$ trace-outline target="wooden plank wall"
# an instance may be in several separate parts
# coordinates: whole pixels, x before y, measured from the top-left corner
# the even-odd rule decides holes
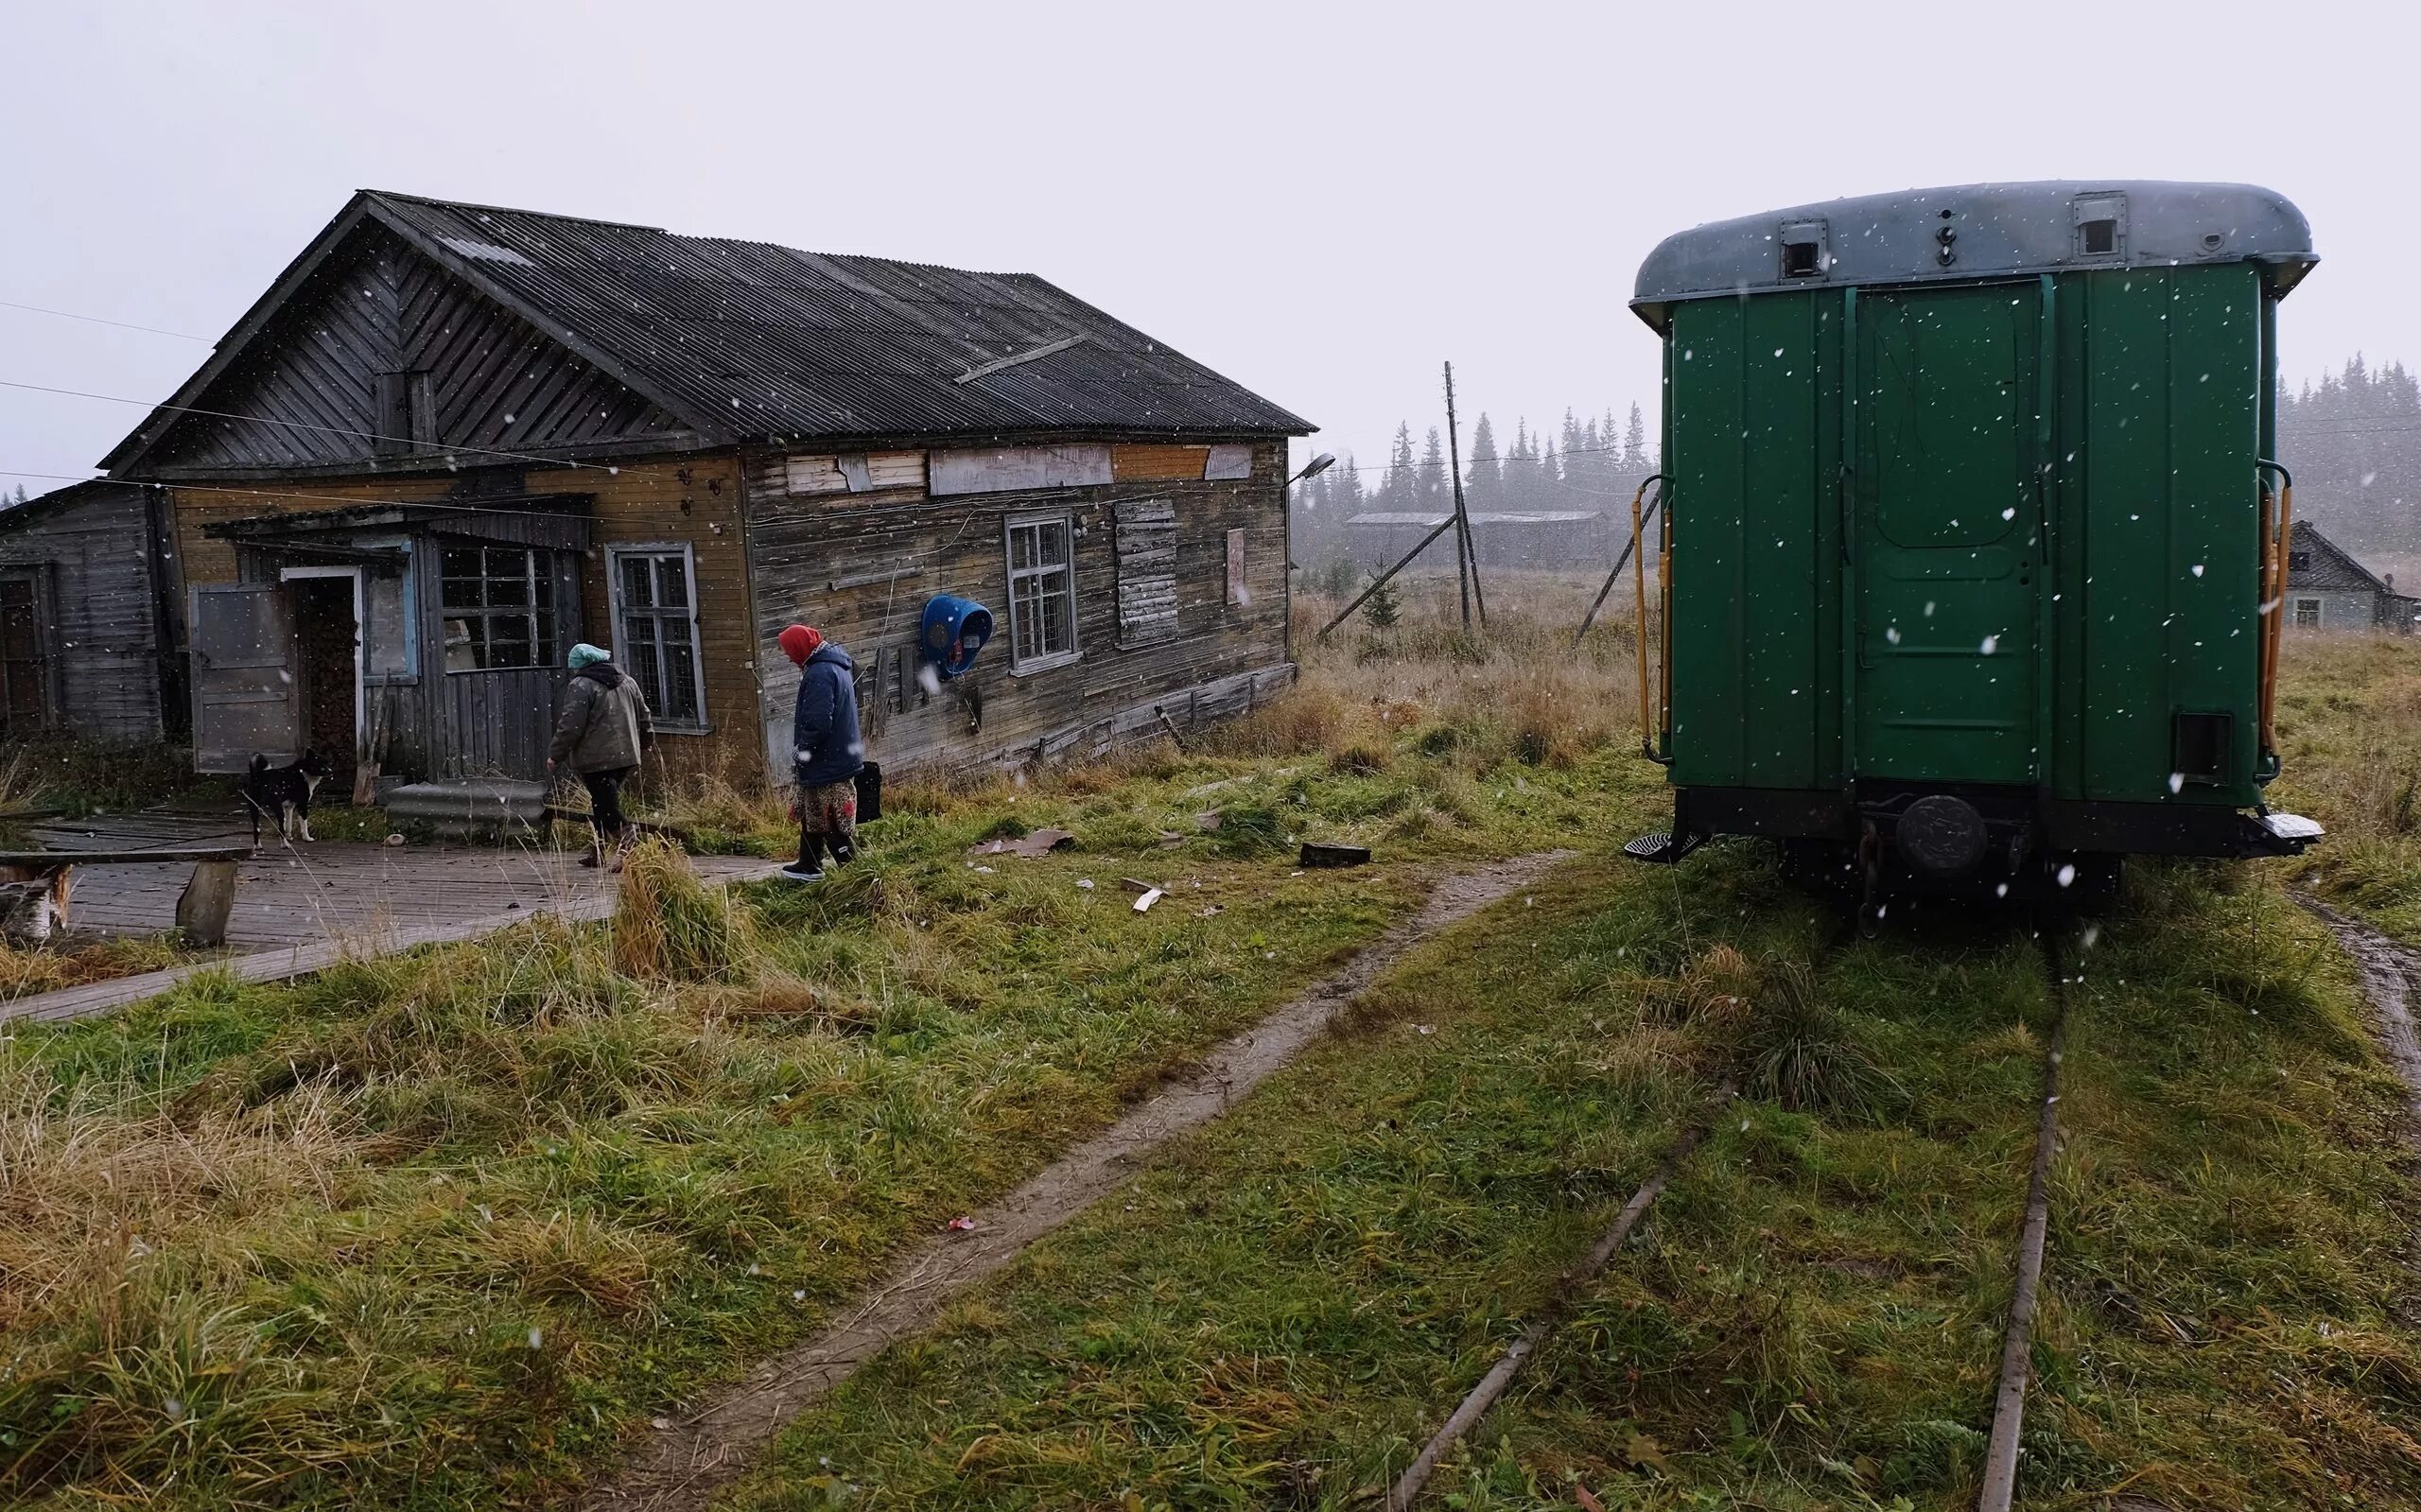
[[[137,484],[87,488],[74,502],[35,508],[20,525],[0,532],[0,565],[42,567],[47,575],[44,597],[53,618],[45,628],[56,715],[63,727],[80,736],[112,740],[148,740],[162,738],[162,668],[147,490]]]
[[[731,762],[741,772],[754,772],[759,748],[758,694],[748,610],[749,580],[741,502],[741,471],[736,452],[726,452],[620,464],[613,475],[587,469],[531,470],[528,484],[534,493],[555,488],[594,494],[595,546],[586,564],[583,596],[589,641],[610,647],[613,628],[605,547],[618,544],[687,543],[691,547],[709,735],[666,736],[665,756],[685,765],[712,766]]]
[[[678,765],[702,767],[728,764],[753,773],[762,761],[758,697],[752,656],[739,461],[726,452],[630,461],[613,467],[531,467],[523,474],[522,492],[592,494],[593,545],[582,568],[580,621],[564,627],[567,637],[611,646],[613,638],[607,546],[689,543],[694,557],[701,652],[706,673],[707,736],[667,734],[663,753]],[[204,535],[207,524],[285,511],[297,513],[370,502],[425,502],[446,497],[455,480],[449,477],[390,476],[286,483],[185,484],[171,489],[178,571],[171,610],[182,646],[185,583],[238,581],[233,545]],[[536,695],[531,686],[481,690],[442,688],[423,695],[433,734],[449,716],[484,721],[491,706],[524,705]],[[424,621],[422,678],[458,684],[503,675],[528,681],[528,674],[462,674],[448,678],[442,670],[443,649]],[[519,744],[473,739],[460,752],[474,772],[514,756]],[[437,592],[433,568],[418,574],[424,595]],[[431,750],[427,771],[443,771],[447,753]]]
[[[428,454],[447,446],[509,450],[639,443],[685,432],[678,423],[381,228],[364,226],[256,339],[257,351],[211,388],[200,407],[256,420],[195,415],[180,420],[151,466],[190,471],[339,466],[427,466]],[[395,433],[396,421],[382,402],[381,374],[415,374],[435,408],[410,428],[429,444],[418,450],[369,438]]]
[[[1202,482],[1201,447],[1132,448],[1140,471],[1159,475],[1099,486],[929,498],[917,489],[791,496],[784,453],[761,452],[747,457],[748,502],[768,759],[785,778],[796,674],[773,643],[784,624],[811,622],[843,644],[858,662],[870,756],[897,770],[942,764],[981,765],[1051,756],[1144,732],[1110,727],[1121,715],[1157,727],[1158,707],[1180,728],[1245,707],[1286,665],[1287,589],[1282,444],[1255,444],[1249,477],[1238,481]],[[1056,507],[1068,509],[1075,523],[1079,660],[1023,677],[1010,673],[1003,532],[1007,516]],[[1153,644],[1120,646],[1118,506],[1168,500],[1175,515],[1176,634]],[[923,603],[944,591],[977,599],[999,617],[996,637],[968,677],[931,694],[918,685],[914,635]],[[1228,531],[1245,531],[1245,601],[1228,602]],[[1195,689],[1218,690],[1207,707]]]

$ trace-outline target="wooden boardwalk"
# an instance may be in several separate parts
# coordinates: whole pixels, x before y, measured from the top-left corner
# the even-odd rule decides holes
[[[543,912],[573,919],[603,918],[613,911],[614,877],[577,865],[578,854],[534,846],[416,845],[322,843],[287,847],[267,839],[259,855],[241,863],[226,956],[89,985],[0,1000],[0,1018],[66,1018],[100,1012],[161,993],[198,972],[225,968],[245,981],[276,980],[315,971],[350,955],[378,955],[420,946],[476,938]],[[75,929],[149,936],[173,928],[175,904],[192,867],[175,862],[78,868],[69,914]],[[35,831],[44,848],[62,851],[248,843],[251,826],[237,816],[147,811],[42,827]],[[781,863],[754,858],[699,857],[691,862],[710,881],[746,880],[771,875]]]

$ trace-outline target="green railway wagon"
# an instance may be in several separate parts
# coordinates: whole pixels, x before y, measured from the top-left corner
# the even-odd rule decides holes
[[[1662,599],[1662,678],[1642,677],[1643,740],[1667,769],[1676,805],[1670,832],[1633,843],[1633,854],[1669,862],[1716,835],[1773,836],[1798,859],[1860,876],[1871,890],[1901,883],[2107,891],[2127,853],[2242,857],[2292,854],[2319,838],[2318,826],[2261,803],[2279,764],[2270,724],[2291,482],[2274,458],[2275,306],[2316,262],[2306,218],[2279,195],[2242,185],[2125,182],[1974,185],[1845,200],[1703,226],[1665,239],[1641,267],[1632,307],[1663,339],[1664,413],[1656,590],[1642,592],[1644,658],[1649,598]]]

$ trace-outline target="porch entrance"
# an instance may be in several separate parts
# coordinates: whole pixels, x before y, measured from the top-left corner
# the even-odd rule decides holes
[[[292,601],[298,648],[297,668],[305,748],[318,753],[330,764],[332,788],[349,791],[359,756],[364,690],[361,659],[360,599],[363,572],[353,566],[286,567],[282,575]]]

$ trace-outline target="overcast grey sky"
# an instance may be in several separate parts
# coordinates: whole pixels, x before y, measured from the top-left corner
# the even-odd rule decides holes
[[[1379,461],[1397,419],[1439,420],[1438,360],[1454,359],[1465,414],[1543,421],[1655,400],[1656,342],[1624,307],[1638,261],[1662,235],[1698,222],[1809,200],[1935,183],[2051,177],[2241,179],[2284,191],[2310,217],[2325,263],[2282,311],[2284,369],[2299,380],[2353,353],[2421,363],[2421,198],[2412,186],[2416,25],[2410,6],[2111,4],[2049,8],[1859,5],[969,5],[595,4],[9,4],[0,53],[0,299],[216,338],[358,187],[379,187],[845,252],[1041,274],[1322,425],[1316,444]],[[149,400],[165,396],[208,350],[192,342],[0,308],[0,378]],[[139,408],[0,389],[0,469],[81,475],[141,416]]]

